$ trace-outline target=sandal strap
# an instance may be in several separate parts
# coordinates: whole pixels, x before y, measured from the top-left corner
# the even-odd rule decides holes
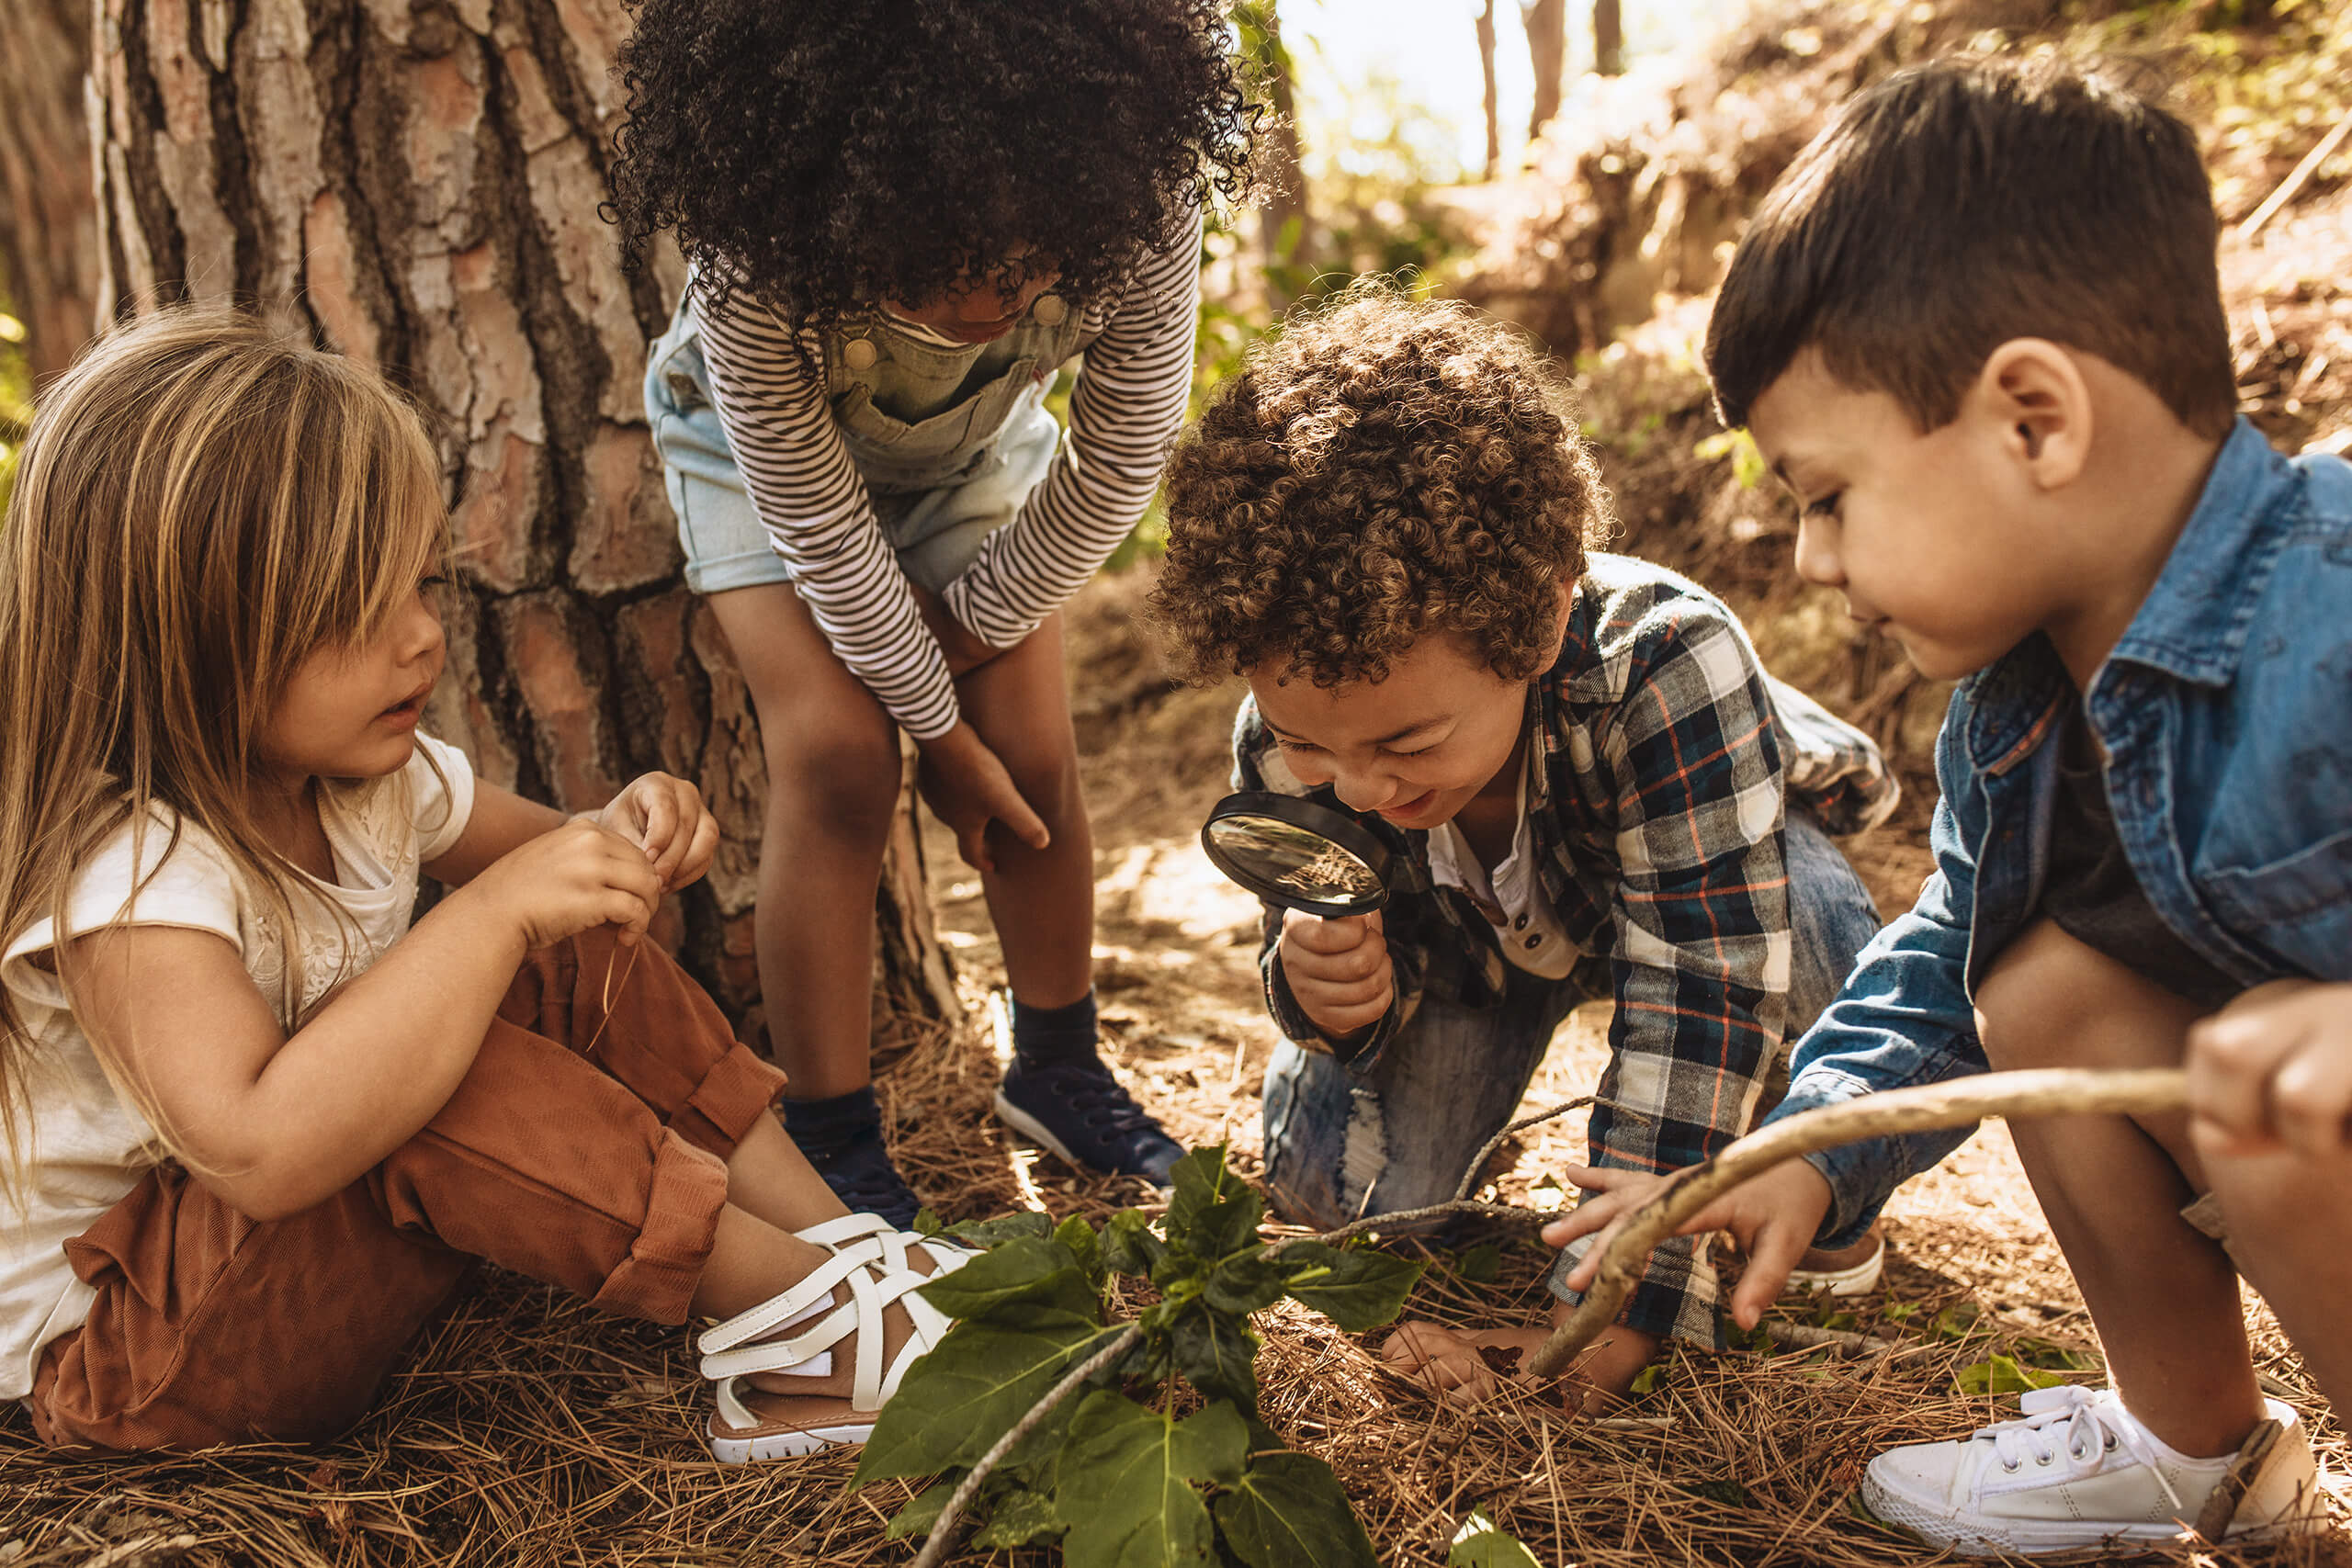
[[[895,1228],[888,1219],[878,1214],[859,1213],[841,1216],[794,1233],[800,1239],[831,1249],[879,1234],[894,1232]]]
[[[820,1376],[831,1370],[831,1350],[844,1338],[856,1335],[852,1404],[859,1411],[874,1411],[896,1393],[908,1369],[951,1328],[953,1321],[917,1293],[922,1287],[975,1256],[965,1249],[892,1233],[889,1237],[872,1236],[834,1256],[786,1292],[720,1324],[699,1337],[700,1371],[721,1386],[721,1410],[734,1427],[741,1401],[728,1391],[738,1377],[755,1372]],[[913,1331],[888,1369],[884,1364],[883,1314],[892,1303],[903,1307]],[[798,1334],[782,1340],[759,1337],[805,1320],[830,1303],[835,1285],[846,1285],[850,1297]],[[904,1265],[910,1241],[931,1252],[939,1272],[924,1273]]]

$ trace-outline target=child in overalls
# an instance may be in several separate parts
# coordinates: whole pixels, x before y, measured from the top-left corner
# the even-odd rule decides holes
[[[1199,0],[1088,0],[1030,15],[955,0],[914,8],[876,0],[813,16],[796,6],[647,5],[621,60],[633,98],[614,179],[616,208],[631,245],[673,228],[693,270],[671,328],[650,349],[645,395],[695,592],[706,594],[741,668],[761,723],[769,780],[755,939],[770,1040],[792,1083],[786,1126],[846,1203],[906,1224],[918,1203],[884,1149],[868,1061],[874,896],[897,796],[900,727],[919,742],[922,792],[980,875],[1003,947],[1015,1056],[995,1101],[1001,1119],[1077,1165],[1162,1179],[1181,1151],[1099,1060],[1091,986],[1092,856],[1065,687],[1058,608],[1132,530],[1148,502],[1189,395],[1202,211],[1212,182],[1231,189],[1245,164],[1247,118],[1218,9]],[[1044,400],[1056,371],[1081,354],[1066,446]]]

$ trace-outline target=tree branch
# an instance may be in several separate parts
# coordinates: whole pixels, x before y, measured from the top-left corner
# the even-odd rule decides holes
[[[1102,1370],[1110,1365],[1142,1337],[1141,1324],[1135,1323],[1102,1349],[1077,1365],[1057,1383],[985,1453],[958,1485],[927,1535],[912,1568],[935,1568],[954,1544],[961,1515],[1001,1461],[1066,1397]]]
[[[2057,1069],[1991,1073],[1947,1082],[1883,1091],[1801,1113],[1736,1141],[1710,1160],[1679,1173],[1662,1194],[1630,1215],[1605,1254],[1594,1283],[1575,1312],[1526,1362],[1525,1371],[1534,1377],[1557,1376],[1612,1323],[1642,1275],[1654,1247],[1723,1193],[1780,1163],[1828,1147],[1880,1137],[1962,1125],[1991,1116],[2015,1117],[2062,1114],[2150,1114],[2177,1110],[2186,1104],[2186,1073],[2170,1068],[2136,1070]]]

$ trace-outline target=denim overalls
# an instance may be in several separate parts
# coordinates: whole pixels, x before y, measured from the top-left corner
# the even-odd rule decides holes
[[[1007,335],[985,344],[950,347],[925,343],[878,317],[822,329],[820,335],[826,401],[886,536],[910,581],[939,592],[969,565],[988,534],[1010,522],[1051,465],[1061,433],[1042,400],[1055,373],[1080,347],[1083,311],[1075,301],[1047,291]],[[644,399],[687,561],[684,580],[702,594],[791,578],[752,505],[712,398],[690,280],[667,331],[650,349]]]

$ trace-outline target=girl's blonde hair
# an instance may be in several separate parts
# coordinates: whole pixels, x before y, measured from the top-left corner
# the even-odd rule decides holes
[[[104,336],[40,397],[0,533],[0,951],[46,915],[62,931],[76,872],[128,823],[135,864],[153,872],[189,826],[208,833],[287,937],[286,991],[279,1011],[290,1021],[300,985],[289,898],[300,874],[261,833],[249,801],[263,728],[300,663],[320,649],[356,647],[382,626],[445,550],[447,518],[440,462],[420,416],[374,374],[341,357],[280,337],[250,317],[218,308],[164,310]],[[0,987],[0,1123],[6,1127],[6,1186],[23,1170],[29,1031],[17,1004]],[[158,820],[171,824],[163,852],[149,854],[144,837]]]

